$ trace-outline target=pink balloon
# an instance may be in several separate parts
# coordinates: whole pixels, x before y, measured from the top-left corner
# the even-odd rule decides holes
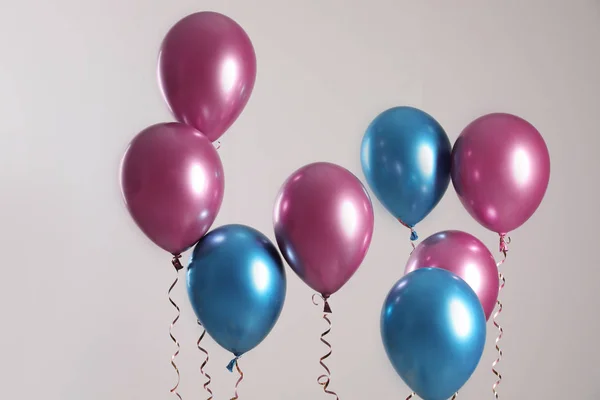
[[[550,159],[547,147],[540,133],[528,122],[514,115],[497,113],[483,116],[477,119],[465,128],[455,143],[452,154],[452,178],[453,184],[464,206],[474,219],[490,230],[503,234],[507,233],[519,227],[531,217],[541,203],[549,182],[550,170]]]
[[[274,213],[274,228],[278,245],[287,262],[300,278],[313,289],[326,297],[337,291],[348,281],[358,268],[366,255],[371,241],[374,225],[374,216],[371,201],[362,183],[349,171],[335,164],[321,162],[308,165],[294,172],[283,185],[277,198]]]
[[[409,258],[405,270],[406,275],[417,269],[431,267],[444,269],[453,273],[467,282],[479,297],[487,319],[491,316],[496,304],[499,290],[499,277],[496,263],[493,256],[486,246],[477,238],[467,233],[460,231],[443,231],[430,236],[418,245]]]
[[[163,96],[176,119],[194,127],[206,135],[211,141],[215,141],[230,127],[240,114],[248,101],[254,86],[256,75],[256,58],[253,46],[246,32],[234,21],[228,17],[215,12],[199,12],[185,17],[172,27],[164,39],[159,53],[158,68],[159,83]]]
[[[121,189],[128,210],[140,229],[156,244],[165,250],[175,255],[179,254],[194,245],[208,230],[216,217],[222,202],[224,189],[224,178],[222,165],[218,154],[211,142],[202,134],[191,127],[180,123],[161,123],[145,129],[132,140],[122,159],[120,178]]]

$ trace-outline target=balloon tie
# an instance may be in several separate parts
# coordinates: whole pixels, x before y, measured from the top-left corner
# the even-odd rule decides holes
[[[207,364],[209,360],[209,354],[207,350],[201,346],[201,342],[206,335],[206,331],[203,327],[203,331],[198,340],[197,345],[198,349],[204,353],[206,357],[201,365],[200,370],[201,374],[207,379],[203,386],[204,390],[209,393],[209,397],[207,400],[213,399],[213,393],[209,386],[211,382],[211,376],[203,370]],[[199,320],[198,325],[202,326]]]
[[[497,379],[492,388],[496,400],[500,398],[497,389],[502,381],[502,376],[496,368],[502,359],[503,353],[499,345],[499,343],[503,336],[504,331],[500,324],[498,323],[497,318],[503,310],[503,305],[500,299],[500,293],[506,284],[506,280],[503,274],[499,270],[499,279],[500,283],[499,290],[499,294],[497,302],[498,309],[493,316],[493,324],[498,330],[498,335],[495,341],[495,345],[498,355],[497,359],[492,363],[492,372],[496,375]],[[499,249],[503,256],[502,260],[497,263],[498,268],[504,264],[507,258],[508,246],[512,240],[503,232],[500,236],[500,242]]]
[[[320,358],[320,364],[326,372],[317,378],[317,383],[323,387],[324,394],[335,396],[336,400],[339,400],[339,396],[334,392],[328,389],[331,379],[331,374],[330,370],[324,361],[332,355],[332,346],[324,337],[330,333],[332,324],[330,319],[328,317],[332,312],[328,302],[329,296],[326,295],[314,294],[312,298],[313,304],[318,306],[318,299],[320,298],[324,303],[323,319],[328,323],[328,327],[321,335],[320,340],[328,347],[329,351],[325,355]]]
[[[410,243],[412,247],[411,255],[415,248],[416,248],[414,243],[419,237],[416,231],[413,226],[409,225],[405,223],[400,219],[398,218],[397,220],[404,226],[409,229],[410,229],[411,234],[410,235]]]
[[[220,140],[218,140],[216,141],[214,146],[216,150],[219,150],[221,148],[221,144]]]
[[[231,372],[233,372],[233,368],[235,367],[237,371],[240,376],[235,385],[235,388],[234,397],[231,398],[231,400],[235,400],[239,399],[238,390],[238,388],[244,377],[244,373],[242,371],[239,366],[239,360],[240,356],[235,356],[237,357],[233,358],[227,366],[227,369]]]
[[[175,386],[169,391],[174,394],[181,400],[183,399],[177,391],[180,383],[180,372],[175,362],[176,357],[179,355],[180,349],[180,345],[176,338],[173,335],[173,329],[180,317],[180,309],[171,297],[171,292],[178,282],[179,278],[179,272],[183,267],[179,260],[182,255],[174,255],[172,262],[177,274],[175,280],[170,287],[168,291],[168,298],[170,302],[177,312],[176,316],[170,325],[169,332],[170,337],[176,346],[176,350],[171,359],[171,364],[177,374],[177,378]]]
[[[323,300],[324,306],[323,312],[327,314],[331,314],[332,312],[329,302],[328,303],[329,296],[315,293],[312,297],[313,304],[317,306],[319,305],[319,299]]]

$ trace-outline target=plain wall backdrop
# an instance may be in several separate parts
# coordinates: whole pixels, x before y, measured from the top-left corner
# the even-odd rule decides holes
[[[381,110],[398,105],[414,105],[430,113],[444,126],[453,142],[470,120],[490,111],[510,112],[526,118],[542,132],[551,153],[552,167],[550,186],[543,204],[528,223],[512,234],[500,322],[504,327],[501,399],[598,399],[600,378],[597,311],[600,274],[598,270],[600,77],[600,3],[596,0],[419,1],[393,0],[251,0],[98,0],[0,0],[0,289],[0,398],[61,400],[168,399],[176,376],[169,363],[174,348],[167,331],[175,314],[165,294],[175,275],[168,256],[138,232],[122,203],[118,182],[119,159],[131,137],[150,124],[171,119],[157,89],[156,55],[163,35],[181,17],[199,10],[217,10],[237,20],[252,38],[258,57],[258,79],[248,106],[224,138],[220,152],[225,170],[225,200],[215,226],[234,222],[253,226],[273,239],[272,216],[275,195],[286,177],[297,168],[312,161],[331,161],[347,167],[364,181],[359,158],[360,140],[368,124]],[[373,197],[376,216],[375,234],[368,256],[356,275],[332,300],[332,387],[344,400],[402,398],[410,393],[388,362],[380,340],[379,319],[381,304],[392,285],[401,277],[409,251],[408,234]],[[240,361],[247,376],[240,388],[241,399],[327,399],[315,381],[322,371],[317,359],[327,351],[318,339],[325,326],[319,308],[311,305],[311,291],[288,269],[288,296],[281,318],[269,338]],[[194,346],[199,332],[186,296],[183,275],[174,295],[183,312],[175,333],[183,347],[178,362],[182,375],[180,392],[185,400],[206,398],[198,369],[203,356]],[[497,256],[497,235],[482,228],[465,212],[451,186],[440,204],[418,228],[422,238],[444,229],[462,229],[482,239]],[[492,399],[495,328],[489,323],[487,348],[477,370],[458,399]],[[231,398],[237,376],[224,370],[230,355],[207,339],[215,398]]]

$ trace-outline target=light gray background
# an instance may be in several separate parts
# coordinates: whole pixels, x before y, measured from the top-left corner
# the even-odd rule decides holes
[[[226,172],[226,196],[216,224],[245,223],[273,237],[271,222],[273,201],[280,184],[296,168],[317,160],[337,162],[363,178],[359,162],[359,145],[364,130],[374,115],[391,106],[407,104],[421,107],[439,119],[453,141],[468,122],[486,111],[516,112],[536,125],[546,139],[552,157],[552,177],[546,199],[532,220],[513,234],[501,322],[505,328],[502,399],[598,399],[598,263],[598,162],[600,98],[600,3],[596,1],[500,1],[310,0],[290,2],[271,0],[203,1],[181,0],[2,0],[0,11],[0,164],[1,328],[0,397],[4,399],[89,400],[175,398],[167,392],[176,379],[168,361],[174,349],[167,332],[174,314],[165,294],[174,276],[169,256],[152,245],[134,226],[122,204],[117,180],[120,156],[131,137],[149,124],[170,119],[155,83],[155,64],[158,46],[169,26],[188,13],[209,8],[228,14],[244,26],[254,43],[258,57],[258,82],[246,110],[224,138],[220,152]],[[376,230],[371,250],[357,275],[333,298],[332,387],[345,399],[404,398],[409,392],[388,363],[379,338],[379,309],[390,287],[401,276],[409,250],[406,231],[376,203]],[[314,379],[321,373],[317,358],[326,351],[318,339],[323,327],[320,310],[310,303],[311,292],[290,272],[285,310],[270,337],[241,361],[247,376],[240,390],[242,399],[325,399]],[[205,398],[197,370],[202,356],[194,347],[198,332],[182,283],[174,294],[183,311],[176,333],[183,346],[178,362],[182,373],[181,392],[185,400]],[[422,237],[444,229],[462,229],[477,235],[496,253],[497,237],[470,219],[451,187],[437,209],[418,227]],[[491,399],[494,328],[490,323],[487,348],[479,368],[461,393],[460,399]],[[216,399],[230,398],[236,377],[223,369],[230,356],[208,339]]]

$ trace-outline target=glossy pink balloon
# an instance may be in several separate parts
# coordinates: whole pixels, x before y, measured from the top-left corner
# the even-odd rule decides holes
[[[405,270],[406,274],[418,269],[432,267],[448,270],[461,278],[468,283],[478,296],[482,304],[487,320],[491,315],[496,305],[499,289],[499,280],[497,266],[493,256],[486,246],[477,238],[465,232],[452,230],[437,233],[427,238],[418,245],[409,258]]]
[[[464,206],[477,221],[490,230],[503,234],[518,228],[530,218],[541,203],[549,183],[550,171],[550,159],[547,147],[540,133],[528,122],[514,115],[497,113],[483,116],[473,122],[465,128],[455,143],[452,154],[452,178],[453,184]]]
[[[278,245],[287,262],[300,278],[313,289],[325,296],[329,296],[337,291],[351,278],[362,262],[370,245],[374,226],[374,216],[371,201],[362,183],[349,171],[335,164],[321,162],[308,165],[294,172],[283,185],[277,198],[274,213],[274,228]]]
[[[179,123],[162,123],[150,127],[141,132],[132,140],[122,159],[120,180],[122,193],[129,212],[141,230],[156,244],[165,250],[176,255],[191,247],[207,232],[216,217],[223,199],[224,185],[223,168],[218,154],[211,142],[202,134],[193,128]]]
[[[159,84],[163,95],[172,113],[178,121],[189,124],[203,133],[212,141],[217,140],[233,123],[241,113],[251,94],[256,79],[256,56],[251,42],[245,31],[234,21],[228,17],[215,12],[200,12],[185,17],[172,27],[163,41],[159,55],[158,68]]]

